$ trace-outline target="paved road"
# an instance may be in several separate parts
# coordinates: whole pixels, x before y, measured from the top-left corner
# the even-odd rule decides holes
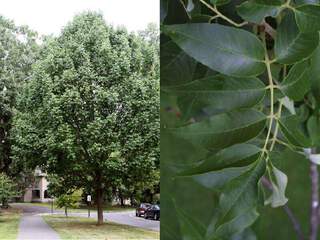
[[[105,212],[104,213],[104,217],[106,221],[109,221],[117,223],[122,224],[128,225],[140,228],[156,231],[160,231],[160,221],[148,220],[141,218],[135,216],[135,211],[107,212],[109,211]],[[16,207],[21,208],[25,211],[23,212],[42,214],[48,214],[52,212],[49,208],[45,207],[36,206],[32,206],[24,204],[15,204],[12,206]],[[86,217],[88,216],[86,212],[81,212],[77,213],[73,212],[70,212],[69,215],[72,216],[77,216]],[[91,218],[97,218],[97,216],[96,212],[92,211],[91,212]],[[57,210],[54,211],[55,214],[64,214],[63,211]]]
[[[43,219],[39,213],[39,209],[33,207],[19,206],[15,206],[21,208],[23,211],[23,215],[20,222],[19,226],[19,230],[17,239],[20,240],[43,240],[45,236],[45,240],[58,240],[60,239],[57,233],[48,225],[46,223]],[[41,209],[41,211],[48,211],[45,209]]]
[[[128,225],[140,228],[156,231],[160,231],[160,221],[148,220],[138,217],[135,216],[135,211],[123,211],[121,212],[104,212],[104,219],[107,221],[115,222],[116,223]],[[86,217],[89,215],[86,213],[71,213],[68,215],[73,216],[77,216]],[[90,214],[91,219],[92,218],[97,218],[97,216],[96,212],[94,212]]]

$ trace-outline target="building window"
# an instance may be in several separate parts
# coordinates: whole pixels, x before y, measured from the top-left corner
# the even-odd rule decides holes
[[[40,198],[40,190],[32,190],[32,198]]]
[[[48,196],[48,191],[46,189],[44,192],[44,198],[50,198],[49,194]]]

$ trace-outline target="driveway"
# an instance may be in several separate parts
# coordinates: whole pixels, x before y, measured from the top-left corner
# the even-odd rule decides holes
[[[104,219],[107,221],[113,222],[121,224],[128,225],[149,230],[160,231],[160,221],[148,220],[135,216],[135,211],[121,211],[117,212],[113,211],[112,212],[106,211],[104,213]],[[16,203],[11,206],[16,207],[22,209],[25,213],[34,214],[51,214],[51,209],[47,207],[34,206],[27,204],[22,204]],[[69,216],[73,216],[88,217],[88,214],[84,211],[80,212],[69,212]],[[96,211],[91,211],[90,217],[96,219],[97,215]],[[54,214],[64,214],[64,212],[60,210],[54,210]]]

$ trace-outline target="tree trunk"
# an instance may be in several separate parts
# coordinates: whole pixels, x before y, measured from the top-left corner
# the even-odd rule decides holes
[[[135,205],[134,201],[134,197],[132,193],[130,196],[130,202],[131,206],[134,206]]]
[[[123,208],[124,206],[124,199],[121,191],[119,189],[119,193],[120,203]]]
[[[65,209],[65,216],[68,217],[68,211],[66,206]]]
[[[103,190],[101,182],[101,175],[99,174],[97,174],[96,191],[96,201],[98,217],[98,225],[102,225],[104,223],[103,214],[103,209],[104,197]]]

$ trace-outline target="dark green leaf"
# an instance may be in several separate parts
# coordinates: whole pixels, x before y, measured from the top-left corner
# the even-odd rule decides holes
[[[281,9],[281,3],[273,5],[270,4],[269,1],[260,1],[255,0],[251,1],[248,1],[241,4],[237,9],[238,14],[245,20],[249,22],[253,22],[254,23],[259,24],[263,21],[265,17],[271,16],[272,17],[276,17],[279,13]]]
[[[313,54],[310,60],[311,64],[310,65],[310,71],[311,91],[311,92],[319,106],[320,104],[320,62],[320,46],[318,46],[316,50]]]
[[[288,179],[286,175],[281,171],[272,165],[271,166],[271,174],[269,174],[273,177],[270,179],[272,186],[273,187],[271,196],[267,199],[266,198],[265,204],[271,204],[271,206],[275,208],[286,204],[288,200],[285,195]]]
[[[301,33],[298,28],[295,22],[293,14],[289,13],[283,19],[278,29],[276,38],[275,43],[275,56],[277,61],[281,63],[288,64],[292,64],[296,62],[300,61],[309,57],[318,45],[319,41],[319,35],[317,32],[309,33]]]
[[[168,0],[161,0],[160,3],[160,20],[162,23],[167,15],[168,7]]]
[[[311,116],[308,121],[307,123],[308,133],[310,137],[312,142],[312,146],[317,147],[319,147],[320,145],[320,121],[319,117],[315,116]]]
[[[280,88],[283,93],[287,96],[295,101],[298,101],[302,99],[306,93],[310,88],[310,81],[309,77],[310,77],[308,66],[308,64],[305,60],[304,62],[300,62],[295,64],[290,70],[289,73],[284,80],[280,85]]]
[[[290,115],[292,116],[283,117],[279,120],[280,128],[282,132],[288,141],[293,145],[299,147],[309,147],[311,146],[311,142],[305,134],[303,130],[300,122],[298,117],[295,115]]]
[[[247,165],[257,160],[262,150],[254,145],[246,144],[237,144],[222,150],[212,156],[207,158],[198,166],[194,168],[189,169],[181,173],[182,176],[200,174],[208,172],[220,170],[224,168],[231,167],[239,167]]]
[[[250,226],[255,222],[259,215],[256,209],[251,209],[253,210],[248,210],[237,216],[235,218],[228,222],[220,226],[216,231],[215,235],[219,240],[219,238],[224,239],[228,239],[225,237],[235,236],[233,235],[238,234]],[[250,196],[251,198],[255,198],[257,196]]]
[[[319,0],[295,0],[295,3],[299,5],[310,4],[319,4],[320,2]]]
[[[195,59],[205,65],[215,70],[227,75],[238,76],[254,76],[263,72],[265,68],[264,59],[264,50],[262,45],[256,36],[249,32],[243,30],[216,24],[200,23],[193,23],[195,24],[174,25],[166,26],[164,30],[183,50]]]
[[[259,103],[263,98],[265,94],[265,86],[259,79],[251,77],[245,78],[237,78],[220,75],[216,75],[190,82],[186,84],[166,89],[164,90],[178,96],[178,104],[184,116],[190,117],[204,109],[207,113],[211,109],[220,109],[226,111],[238,108],[251,107]]]
[[[318,5],[301,5],[303,6],[296,7],[294,12],[298,27],[301,32],[310,32],[310,33],[319,31],[320,29],[320,6]]]
[[[192,81],[193,77],[196,67],[196,61],[190,57],[185,53],[172,41],[169,41],[161,45],[161,70],[160,68],[161,74],[161,87],[166,86],[173,86],[183,84]]]
[[[258,182],[265,172],[266,165],[265,160],[261,159],[252,164],[249,170],[238,177],[230,181],[226,186],[223,192],[220,197],[219,204],[219,217],[216,226],[215,235],[220,238],[222,237],[227,238],[238,232],[241,232],[253,223],[258,216],[258,215],[255,209],[257,205],[258,197]],[[210,230],[207,235],[211,233]]]
[[[197,122],[183,127],[171,129],[174,134],[198,145],[211,149],[218,149],[227,147],[237,143],[243,143],[257,136],[262,131],[265,126],[266,120],[266,116],[260,112],[253,110],[248,110],[244,109],[244,110],[233,111],[226,113],[216,115],[200,122]]]
[[[216,5],[222,5],[226,4],[230,2],[230,0],[210,0],[211,4]]]

